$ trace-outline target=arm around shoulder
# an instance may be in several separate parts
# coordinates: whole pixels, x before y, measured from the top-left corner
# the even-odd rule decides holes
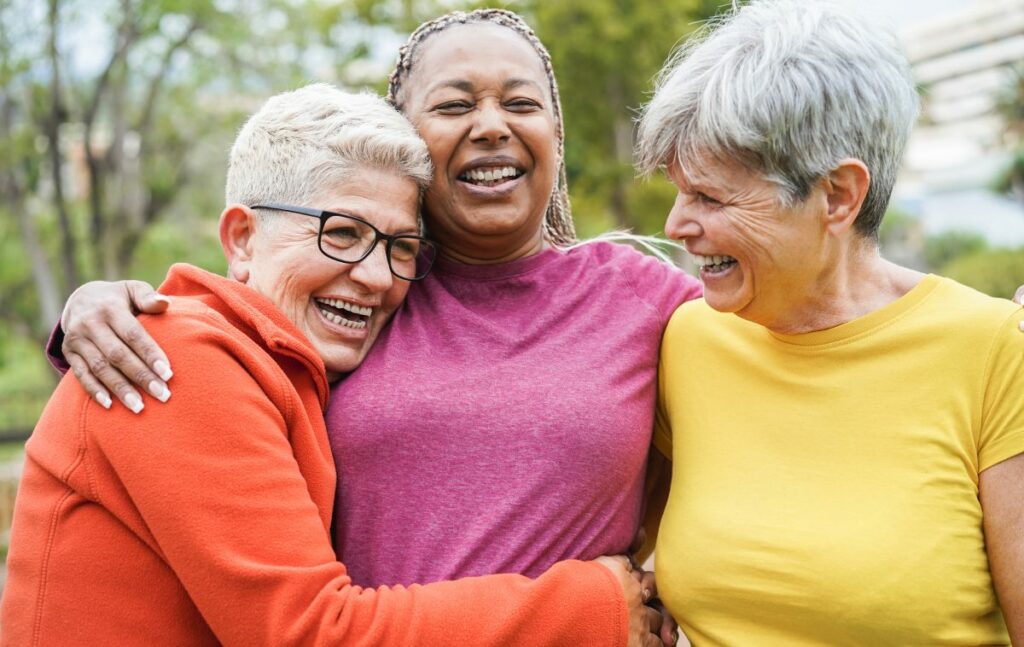
[[[576,562],[561,563],[535,581],[518,575],[500,575],[420,586],[366,589],[354,585],[330,545],[329,529],[334,489],[315,485],[334,481],[333,466],[325,452],[299,452],[300,435],[307,434],[307,448],[326,441],[318,407],[307,403],[307,427],[289,422],[288,407],[304,406],[281,373],[275,378],[248,343],[211,327],[191,328],[183,334],[163,319],[150,329],[180,370],[173,397],[165,406],[147,407],[138,417],[124,410],[106,412],[94,409],[87,433],[110,472],[103,498],[121,511],[125,524],[162,555],[220,641],[226,644],[394,644],[399,645],[484,644],[625,644],[626,607],[621,589],[603,566]]]

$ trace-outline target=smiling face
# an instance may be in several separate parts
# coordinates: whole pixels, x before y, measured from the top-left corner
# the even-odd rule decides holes
[[[431,236],[441,244],[446,254],[463,261],[508,260],[534,253],[543,247],[542,225],[558,169],[556,129],[548,80],[541,62],[529,43],[510,29],[491,24],[468,24],[449,28],[426,40],[404,90],[403,110],[428,145],[436,173],[425,199],[425,216]]]
[[[358,366],[390,317],[405,297],[409,283],[392,277],[385,255],[385,243],[379,242],[369,257],[356,264],[341,263],[324,256],[317,247],[319,221],[311,217],[276,211],[272,217],[282,221],[257,227],[249,243],[248,257],[228,254],[232,275],[270,299],[310,340],[324,361],[329,377],[334,379]],[[348,175],[344,180],[322,191],[304,206],[359,216],[387,234],[418,233],[417,215],[418,187],[411,179],[395,173],[373,169],[362,169]]]
[[[805,299],[813,299],[815,287],[830,270],[827,232],[822,216],[828,209],[823,190],[815,188],[806,200],[790,209],[779,206],[779,187],[737,164],[706,162],[684,170],[678,163],[669,166],[668,175],[679,191],[665,226],[666,236],[682,242],[698,264],[707,304],[719,311],[733,313],[774,330]]]

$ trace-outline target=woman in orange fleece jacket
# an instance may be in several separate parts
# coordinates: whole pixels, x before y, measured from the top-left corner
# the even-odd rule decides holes
[[[418,586],[363,590],[353,585],[331,548],[329,532],[336,479],[323,421],[329,381],[356,367],[413,281],[429,269],[430,243],[418,237],[417,205],[430,171],[427,150],[406,121],[374,96],[349,95],[322,85],[274,97],[246,125],[233,146],[220,234],[232,278],[220,277],[187,265],[173,266],[160,291],[175,297],[167,316],[146,318],[147,330],[193,378],[177,387],[175,400],[137,416],[126,410],[106,412],[68,377],[59,385],[30,440],[12,534],[7,586],[0,619],[4,645],[301,644],[576,644],[597,645],[656,644],[648,629],[661,623],[642,603],[641,587],[619,559],[560,563],[536,580],[505,574]]]

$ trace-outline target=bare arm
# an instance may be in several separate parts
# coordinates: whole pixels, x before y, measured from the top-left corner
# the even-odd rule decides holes
[[[985,539],[993,580],[1013,645],[1024,645],[1024,453],[992,466],[981,473],[979,479],[980,497],[983,509]]]

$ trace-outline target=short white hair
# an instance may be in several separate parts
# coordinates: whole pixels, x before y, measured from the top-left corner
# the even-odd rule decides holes
[[[864,236],[875,238],[889,200],[909,134],[918,113],[919,101],[908,61],[893,32],[824,0],[756,0],[708,24],[701,34],[677,49],[658,76],[655,93],[640,117],[636,163],[643,174],[677,161],[684,166],[699,166],[701,159],[738,162],[780,186],[780,203],[791,206],[806,199],[814,185],[846,157],[862,160],[871,173],[871,184],[854,228]]]
[[[422,194],[430,182],[431,164],[427,147],[408,120],[378,96],[367,93],[348,93],[321,82],[277,95],[269,99],[243,126],[231,148],[225,194],[227,204],[238,203],[249,206],[270,202],[307,206],[326,188],[365,168],[387,171],[414,181]]]

